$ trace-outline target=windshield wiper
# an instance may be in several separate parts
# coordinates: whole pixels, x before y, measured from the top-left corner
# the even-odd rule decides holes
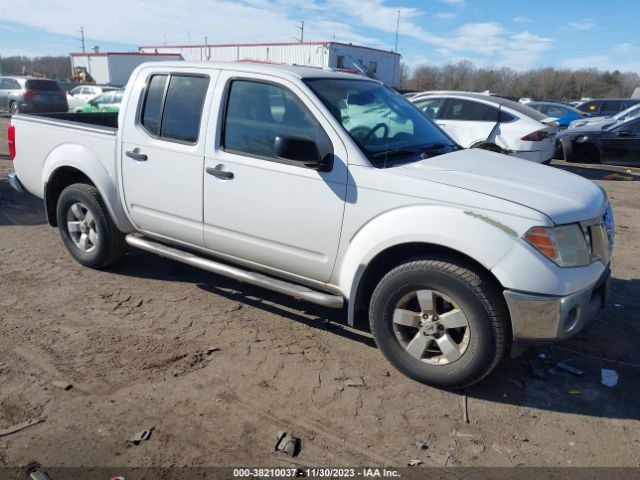
[[[434,151],[440,150],[444,148],[449,146],[453,147],[453,145],[447,145],[443,143],[438,142],[420,147],[409,147],[394,149],[378,152],[372,155],[373,158],[389,157],[402,155],[414,153],[428,153]]]

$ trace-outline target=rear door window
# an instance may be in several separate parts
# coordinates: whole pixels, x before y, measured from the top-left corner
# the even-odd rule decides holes
[[[7,79],[8,85],[8,87],[6,88],[13,90],[20,90],[22,89],[18,81],[14,79]]]
[[[201,117],[209,81],[208,77],[171,75],[162,116],[161,137],[189,143],[196,143],[199,135]]]
[[[195,144],[198,139],[203,108],[210,78],[203,76],[181,75],[154,75],[149,81],[143,107],[141,122],[144,128],[152,135],[167,140]]]
[[[620,112],[623,108],[623,101],[604,101],[601,111],[601,114],[608,115],[612,115]]]
[[[153,75],[147,86],[146,94],[142,114],[142,118],[141,122],[144,128],[150,133],[155,136],[159,135],[160,131],[161,115],[165,89],[168,78],[168,75]]]
[[[475,121],[497,121],[498,117],[498,109],[490,105],[466,99],[462,99],[450,98],[448,102],[447,108],[442,118],[448,120]]]
[[[557,117],[557,118],[561,117],[565,115],[565,112],[563,108],[555,106],[548,106],[546,112],[543,113],[545,113],[551,117]]]

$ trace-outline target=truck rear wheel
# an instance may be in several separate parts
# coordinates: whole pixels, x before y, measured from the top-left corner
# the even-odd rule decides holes
[[[372,332],[378,346],[389,362],[402,373],[417,381],[436,387],[453,389],[466,387],[479,381],[491,372],[503,357],[507,346],[508,334],[508,313],[498,288],[467,265],[454,258],[442,257],[412,261],[398,266],[385,275],[374,290],[369,313]]]
[[[101,197],[96,188],[90,185],[77,183],[70,185],[63,190],[57,202],[57,221],[62,239],[66,247],[74,258],[81,264],[93,268],[99,269],[107,267],[121,258],[126,251],[126,243],[123,234],[115,226]]]

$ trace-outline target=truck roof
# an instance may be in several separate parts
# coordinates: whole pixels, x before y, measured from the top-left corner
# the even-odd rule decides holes
[[[275,74],[296,79],[323,78],[344,78],[342,79],[377,81],[354,73],[338,72],[331,69],[285,64],[269,63],[254,61],[218,62],[193,62],[178,61],[174,62],[152,62],[141,64],[147,67],[152,67],[155,69],[164,69],[169,68],[184,69],[195,68],[202,69],[231,70],[252,73]]]

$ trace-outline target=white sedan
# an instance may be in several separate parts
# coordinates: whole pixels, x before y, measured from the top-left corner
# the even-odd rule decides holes
[[[556,119],[548,117],[531,108],[516,102],[499,97],[478,93],[456,92],[439,92],[425,92],[410,98],[411,102],[445,131],[452,139],[465,148],[483,148],[504,153],[539,163],[549,163],[553,157],[555,146],[555,136],[558,125]]]
[[[67,93],[67,99],[69,110],[73,111],[78,107],[85,105],[90,100],[108,91],[116,90],[116,87],[110,87],[91,85],[79,85]]]

